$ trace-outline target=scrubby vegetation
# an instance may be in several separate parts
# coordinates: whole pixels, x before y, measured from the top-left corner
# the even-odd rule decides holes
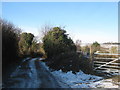
[[[31,33],[27,33],[25,32],[20,34],[19,46],[20,56],[23,56],[21,57],[26,56],[32,56],[30,57],[40,56],[38,57],[42,56],[42,53],[40,51],[41,44],[36,42],[38,41],[36,40],[34,35]]]
[[[22,33],[20,36],[19,47],[20,53],[23,55],[29,55],[30,53],[29,54],[31,47],[34,36],[33,34],[29,33]]]
[[[91,54],[93,54],[95,52],[100,50],[100,44],[98,42],[94,42],[91,46],[91,51],[92,49]]]

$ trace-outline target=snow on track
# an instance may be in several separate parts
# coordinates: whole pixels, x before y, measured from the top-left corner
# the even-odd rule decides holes
[[[8,81],[7,87],[10,88],[39,88],[40,83],[41,83],[38,77],[37,76],[36,68],[35,67],[34,60],[38,59],[36,58],[35,58],[31,60],[30,58],[26,58],[28,59],[25,59],[21,66],[18,67],[15,72],[12,73],[11,77]]]
[[[43,67],[42,62],[38,59],[40,58],[34,58],[32,59],[28,58],[15,70],[17,71],[13,72],[11,76],[7,82],[7,83],[4,88],[60,88],[61,86],[57,83],[56,79],[52,76],[48,70],[45,70],[47,69]]]

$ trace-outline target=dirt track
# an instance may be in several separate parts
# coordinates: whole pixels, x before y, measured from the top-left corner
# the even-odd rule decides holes
[[[43,64],[42,61],[41,61],[36,58],[32,58],[34,59],[28,59],[21,64],[23,65],[21,65],[17,68],[15,72],[13,72],[11,76],[7,82],[6,84],[5,82],[4,88],[61,88],[61,84],[60,86],[56,79],[50,72],[50,71],[47,70]]]

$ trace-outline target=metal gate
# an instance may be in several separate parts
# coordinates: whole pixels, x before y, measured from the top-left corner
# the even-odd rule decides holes
[[[94,57],[93,64],[94,62],[93,66],[94,64],[94,70],[100,72],[113,73],[119,73],[120,71],[120,58],[108,58],[100,57],[102,58]],[[111,55],[110,53],[109,55]]]

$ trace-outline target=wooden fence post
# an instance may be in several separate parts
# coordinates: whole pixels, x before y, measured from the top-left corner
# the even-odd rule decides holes
[[[94,55],[92,49],[92,45],[90,45],[90,61],[91,69],[95,68],[94,67],[94,63],[93,61],[94,59]]]

